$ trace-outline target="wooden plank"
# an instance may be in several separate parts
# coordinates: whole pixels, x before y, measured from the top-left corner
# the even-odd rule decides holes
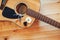
[[[59,40],[60,38],[60,30],[56,30],[46,31],[42,31],[42,29],[43,28],[39,27],[38,22],[36,19],[35,23],[30,27],[32,28],[21,29],[12,30],[8,31],[3,31],[1,32],[0,30],[0,37],[4,37],[3,38],[7,37],[8,40],[15,40],[19,39],[19,40],[23,39],[24,40]],[[36,24],[37,24],[37,25],[36,26]],[[33,26],[34,27],[32,27],[32,26]]]
[[[60,30],[50,31],[42,31],[38,30],[40,31],[28,30],[29,31],[25,30],[21,31],[22,30],[17,30],[13,31],[9,31],[1,32],[0,33],[1,34],[0,37],[7,37],[8,40],[15,40],[13,39],[17,40],[17,39],[30,40],[30,39],[33,40],[40,40],[38,39],[43,40],[59,40],[60,38]]]

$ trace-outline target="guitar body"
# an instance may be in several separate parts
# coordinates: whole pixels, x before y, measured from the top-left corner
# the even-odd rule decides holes
[[[16,10],[16,6],[21,3],[25,4],[27,7],[28,8],[33,10],[37,12],[39,12],[40,8],[40,1],[38,0],[8,0],[5,6],[6,7],[8,7],[14,10],[17,15],[18,13]],[[0,10],[0,22],[1,20],[5,21],[3,20],[8,21],[9,21],[13,22],[19,26],[19,27],[23,28],[27,27],[31,27],[31,26],[35,20],[36,19],[30,16],[25,13],[24,15],[25,16],[20,19],[22,20],[18,19],[11,19],[3,16],[2,14],[4,9],[2,10]],[[23,24],[26,20],[27,22],[28,20],[27,26],[23,26],[25,25]],[[31,21],[28,21],[29,19]],[[25,10],[25,9],[24,8],[24,10]],[[8,13],[8,10],[7,11]]]

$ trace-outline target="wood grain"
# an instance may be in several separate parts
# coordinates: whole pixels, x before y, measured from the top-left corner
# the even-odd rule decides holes
[[[56,30],[48,31],[41,31],[42,29],[43,28],[39,27],[38,22],[38,20],[35,20],[35,21],[31,27],[31,28],[18,29],[14,30],[11,30],[7,31],[9,30],[4,31],[0,31],[0,38],[1,36],[4,40],[5,36],[8,40],[59,40],[60,38],[60,30]],[[11,25],[11,29],[14,29],[12,27]]]
[[[39,22],[38,20],[35,20],[35,22],[33,23],[30,28],[24,28],[24,29],[21,29],[19,26],[16,25],[16,24],[10,21],[7,21],[7,20],[0,20],[0,40],[5,40],[5,38],[7,38],[7,40],[60,40],[60,29],[57,30],[51,30],[47,28],[47,30],[46,31],[44,27],[42,28],[41,26],[40,27],[38,22]],[[11,5],[13,2],[11,2],[11,4],[10,5],[11,5],[11,8],[13,8],[13,5]],[[30,2],[32,2],[33,3],[32,0]],[[30,6],[31,7],[32,5],[30,4],[31,6]],[[2,17],[1,19],[3,19]],[[15,0],[12,1],[15,1]],[[10,0],[11,1],[11,0]],[[34,3],[35,3],[35,2]],[[9,3],[8,3],[9,4]],[[38,3],[37,3],[38,4]],[[34,4],[35,5],[35,4]],[[35,7],[34,8],[35,8]],[[39,8],[38,8],[39,9]],[[35,9],[34,10],[35,10]],[[47,27],[48,27],[48,26]]]

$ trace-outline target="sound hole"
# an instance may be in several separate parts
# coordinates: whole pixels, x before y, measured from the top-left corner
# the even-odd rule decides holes
[[[27,5],[23,3],[21,3],[16,6],[16,10],[18,14],[22,14],[26,13],[27,9]]]

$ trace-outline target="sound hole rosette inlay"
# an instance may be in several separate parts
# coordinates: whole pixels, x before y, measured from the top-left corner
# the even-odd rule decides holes
[[[17,4],[15,8],[15,12],[18,14],[22,14],[26,13],[28,8],[26,4],[24,3],[21,3]]]

